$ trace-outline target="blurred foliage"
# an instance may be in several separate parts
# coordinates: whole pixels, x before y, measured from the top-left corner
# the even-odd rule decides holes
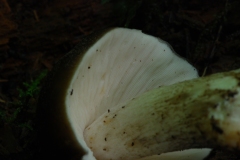
[[[23,85],[25,89],[18,89],[19,93],[19,97],[20,101],[19,103],[21,104],[25,104],[27,99],[35,96],[38,96],[40,91],[40,83],[43,78],[47,75],[48,71],[46,70],[45,70],[41,72],[37,78],[29,83],[25,82],[24,81]]]
[[[47,74],[47,70],[45,70],[41,72],[36,79],[28,83],[27,82],[23,82],[23,88],[18,88],[19,96],[19,97],[16,101],[12,102],[9,102],[11,103],[7,105],[14,107],[13,111],[5,110],[0,109],[0,117],[2,121],[6,124],[8,124],[14,122],[14,121],[22,110],[26,109],[26,110],[32,107],[35,107],[32,105],[36,105],[31,103],[31,99],[36,99],[36,98],[39,94],[40,88],[40,84],[42,80]],[[26,124],[22,123],[24,124],[19,124],[19,126],[26,126]],[[29,126],[26,127],[30,128]]]
[[[8,124],[13,122],[14,121],[21,110],[21,109],[22,108],[18,107],[13,111],[14,112],[9,115],[8,111],[2,110],[0,110],[0,117],[5,124]]]

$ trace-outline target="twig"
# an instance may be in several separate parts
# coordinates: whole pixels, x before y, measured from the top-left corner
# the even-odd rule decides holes
[[[6,79],[0,79],[0,83],[3,82],[8,82],[8,80]]]
[[[211,59],[214,57],[215,53],[216,44],[217,44],[220,37],[220,36],[222,29],[222,25],[221,25],[218,30],[218,33],[213,45],[212,49],[207,59],[208,59],[206,65],[204,69],[204,71],[202,75],[202,77],[205,76],[206,73],[209,65],[211,63]]]
[[[6,8],[6,12],[9,13],[11,12],[11,9],[7,1],[8,0],[2,0],[2,1],[4,4]]]
[[[79,26],[78,28],[80,32],[84,34],[84,35],[88,35],[87,34],[86,30],[85,32],[84,29],[81,29],[83,28]]]
[[[222,24],[219,28],[216,40],[214,41],[214,45],[210,54],[209,58],[211,59],[214,55],[215,51],[214,53],[216,47],[216,43],[217,44],[220,37],[220,36],[222,29]]]
[[[186,57],[188,60],[191,55],[190,54],[190,37],[189,32],[186,28],[185,32],[186,34]]]
[[[36,10],[33,10],[34,15],[37,22],[39,21],[39,17]]]
[[[6,101],[0,98],[0,103],[6,103]]]

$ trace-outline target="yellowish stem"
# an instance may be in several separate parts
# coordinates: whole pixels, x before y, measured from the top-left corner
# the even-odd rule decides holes
[[[84,134],[86,142],[93,152],[95,157],[98,159],[112,160],[127,159],[131,160],[158,154],[192,148],[224,146],[231,148],[240,149],[240,69],[234,71],[215,74],[207,77],[203,77],[192,80],[182,82],[168,86],[158,88],[145,93],[140,96],[125,103],[119,105],[109,110],[86,128]]]

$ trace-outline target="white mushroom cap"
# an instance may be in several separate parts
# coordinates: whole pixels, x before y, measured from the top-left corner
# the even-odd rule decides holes
[[[109,110],[118,104],[129,100],[147,91],[160,86],[169,85],[178,82],[197,77],[197,72],[195,68],[175,54],[167,43],[154,37],[144,34],[141,31],[118,28],[110,31],[98,40],[85,54],[78,66],[72,79],[67,92],[66,101],[67,113],[74,132],[78,140],[81,145],[87,147],[81,134],[85,128],[107,110]]]
[[[89,160],[94,159],[91,149],[87,145],[83,136],[84,129],[91,124],[106,111],[111,111],[111,108],[119,104],[130,100],[149,90],[187,80],[199,77],[198,76],[196,69],[185,60],[176,55],[169,45],[164,41],[149,35],[147,35],[138,30],[130,29],[116,28],[101,33],[94,37],[88,39],[78,46],[61,60],[54,69],[52,73],[48,78],[46,85],[43,90],[39,99],[39,116],[43,116],[46,118],[40,122],[42,127],[49,130],[48,131],[42,130],[41,134],[47,142],[50,147],[45,150],[54,150],[64,157],[66,155],[83,156],[83,159]],[[57,147],[53,147],[52,142],[54,142]],[[49,131],[51,129],[54,131]]]

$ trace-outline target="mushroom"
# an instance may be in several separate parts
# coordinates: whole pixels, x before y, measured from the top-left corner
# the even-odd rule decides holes
[[[134,160],[161,159],[165,160],[182,159],[204,159],[213,147],[220,146],[226,146],[230,148],[239,148],[240,140],[238,123],[239,103],[239,86],[240,70],[218,74],[207,77],[199,78],[196,69],[185,60],[178,56],[165,41],[143,33],[139,30],[119,28],[113,28],[88,36],[77,46],[57,63],[53,70],[48,76],[39,98],[38,117],[40,142],[42,145],[41,152],[43,156],[65,159],[102,160]]]

